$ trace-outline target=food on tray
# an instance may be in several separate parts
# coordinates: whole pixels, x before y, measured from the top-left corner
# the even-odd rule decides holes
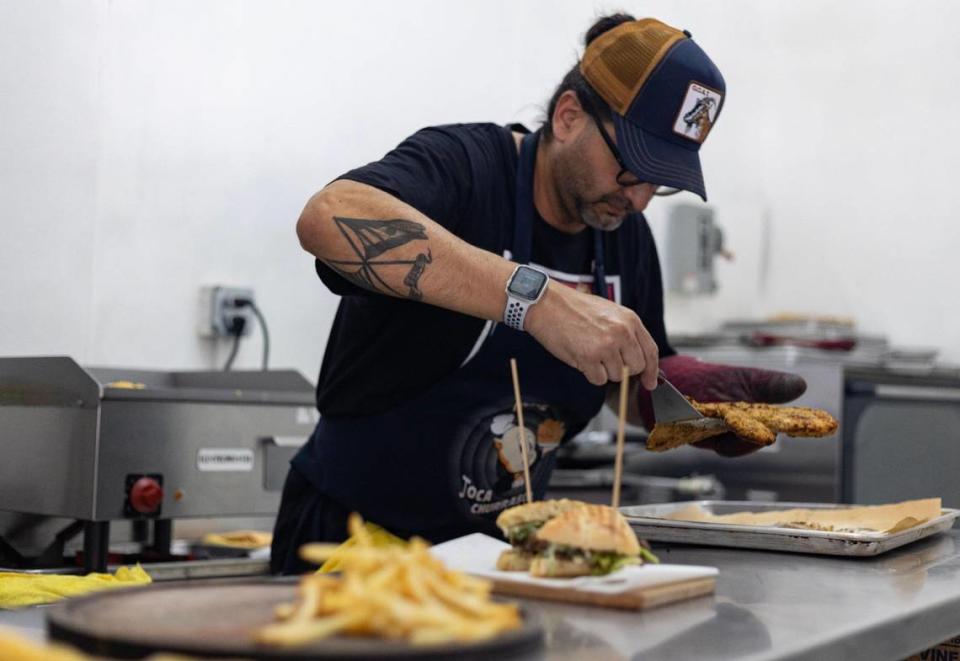
[[[657,558],[642,545],[629,525],[618,511],[610,507],[598,505],[584,505],[567,511],[553,518],[533,534],[537,544],[537,552],[530,565],[530,575],[541,577],[567,577],[610,574],[625,566],[642,564],[643,560],[658,562]]]
[[[225,546],[243,549],[254,549],[270,545],[272,541],[272,533],[260,531],[248,530],[240,530],[231,532],[215,533],[207,533],[202,539],[203,544],[219,546]]]
[[[492,602],[490,598],[491,583],[449,569],[428,551],[429,545],[418,537],[403,546],[375,547],[358,514],[352,514],[348,525],[350,534],[357,542],[347,549],[331,544],[309,544],[300,548],[300,555],[307,561],[320,564],[336,553],[341,565],[341,575],[311,574],[300,578],[298,603],[279,606],[276,614],[280,621],[262,628],[256,634],[256,640],[266,645],[289,646],[301,645],[338,634],[408,640],[415,644],[433,644],[454,641],[476,641],[490,638],[520,626],[521,619],[517,604]]]
[[[744,525],[781,527],[843,533],[870,532],[894,533],[922,524],[941,515],[941,498],[930,498],[883,505],[818,509],[798,508],[757,512],[739,512],[723,515],[715,515],[705,510],[698,504],[688,506],[670,514],[664,518],[675,520]]]
[[[539,544],[533,535],[551,519],[567,511],[585,505],[580,501],[565,499],[537,501],[516,506],[503,511],[496,519],[496,524],[513,547],[503,551],[497,561],[497,569],[507,571],[528,571]]]
[[[762,445],[770,445],[775,441],[777,432],[793,437],[821,437],[829,435],[836,431],[839,423],[828,412],[817,408],[780,406],[768,404],[739,402],[729,403],[700,403],[690,399],[691,404],[703,415],[708,418],[722,419],[725,424],[721,426],[702,427],[684,422],[655,425],[647,441],[647,450],[664,451],[683,445],[700,441],[729,431],[746,440]]]
[[[120,389],[129,389],[142,390],[146,388],[145,384],[126,380],[118,380],[105,384],[106,387]]]

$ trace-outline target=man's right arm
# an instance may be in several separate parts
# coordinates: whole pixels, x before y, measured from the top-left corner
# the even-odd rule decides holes
[[[505,286],[516,264],[490,252],[468,244],[408,204],[372,186],[340,179],[311,197],[296,226],[302,247],[355,285],[380,294],[416,300],[487,320],[501,320],[506,301]],[[529,310],[524,328],[557,358],[582,372],[594,385],[620,380],[622,366],[626,365],[631,375],[638,373],[647,388],[656,387],[657,346],[633,311],[596,296],[555,285],[549,287],[543,299]]]

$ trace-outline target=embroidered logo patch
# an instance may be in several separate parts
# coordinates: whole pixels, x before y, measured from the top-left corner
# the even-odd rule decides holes
[[[695,82],[690,82],[687,91],[673,127],[674,132],[698,143],[702,143],[708,134],[717,116],[722,98],[720,93]]]

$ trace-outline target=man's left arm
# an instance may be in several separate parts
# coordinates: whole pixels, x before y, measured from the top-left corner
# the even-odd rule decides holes
[[[737,401],[771,403],[778,404],[788,402],[802,395],[806,388],[806,382],[799,376],[776,371],[708,363],[691,356],[677,355],[668,342],[664,323],[662,278],[656,244],[645,218],[641,214],[637,219],[637,260],[638,268],[634,308],[658,345],[660,353],[659,368],[681,393],[700,402],[724,402]],[[632,424],[652,430],[655,423],[649,391],[642,387],[636,379],[631,378],[629,386],[627,420]],[[694,444],[699,447],[713,450],[723,456],[737,456],[756,451],[760,446],[741,439],[729,432]],[[619,411],[619,383],[608,385],[606,401],[615,414]]]
[[[700,402],[740,402],[782,404],[798,398],[805,392],[807,385],[804,379],[798,375],[779,371],[704,362],[692,356],[674,355],[660,360],[659,366],[664,375],[681,393]],[[627,422],[652,430],[655,420],[649,391],[641,387],[636,379],[629,383]],[[698,447],[713,450],[724,457],[740,456],[758,450],[761,446],[743,440],[731,433],[725,433],[694,444]],[[615,413],[619,404],[619,383],[608,386],[606,402]]]

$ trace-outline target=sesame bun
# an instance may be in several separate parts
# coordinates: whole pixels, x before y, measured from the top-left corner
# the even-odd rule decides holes
[[[586,505],[580,501],[565,499],[551,500],[537,501],[512,507],[503,511],[496,519],[496,524],[504,533],[510,528],[524,523],[546,521],[562,513]]]
[[[600,505],[584,505],[575,509],[568,510],[552,519],[536,532],[536,538],[540,541],[592,551],[611,552],[629,556],[637,556],[640,551],[640,545],[635,534],[621,514],[613,508]]]

